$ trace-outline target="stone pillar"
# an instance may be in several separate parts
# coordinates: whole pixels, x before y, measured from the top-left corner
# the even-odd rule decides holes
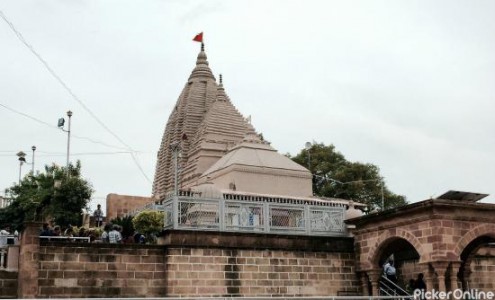
[[[361,287],[362,291],[362,295],[365,296],[370,296],[369,294],[368,283],[369,281],[368,276],[366,272],[360,272]]]
[[[375,269],[367,271],[367,275],[368,275],[371,282],[372,288],[372,295],[370,296],[379,296],[379,281],[381,277],[382,271],[381,269]]]
[[[438,285],[438,290],[441,291],[446,291],[445,278],[446,280],[446,273],[449,263],[450,262],[432,262],[431,264],[433,267],[437,275]]]
[[[453,291],[459,288],[458,281],[458,274],[461,263],[462,262],[451,262],[450,282],[450,287],[451,291]]]
[[[430,267],[429,263],[422,263],[420,264],[422,272],[424,275],[424,279],[426,286],[427,290],[430,290],[434,288],[433,283],[433,279],[431,274]]]
[[[27,222],[21,236],[19,259],[18,282],[18,293],[17,297],[21,299],[26,298],[36,298],[38,294],[38,279],[39,257],[39,236],[41,225],[41,223],[35,222]]]
[[[470,286],[470,277],[472,273],[470,266],[468,266],[464,265],[464,269],[463,276],[462,281],[463,279],[463,284],[462,288],[465,290],[468,290]]]
[[[8,248],[7,262],[6,269],[10,271],[16,271],[18,270],[19,262],[19,245],[10,245]]]

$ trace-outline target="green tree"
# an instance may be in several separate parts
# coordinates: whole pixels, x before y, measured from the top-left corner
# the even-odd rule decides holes
[[[56,224],[63,226],[72,225],[81,225],[81,216],[82,210],[86,208],[93,192],[91,184],[81,177],[81,164],[79,160],[75,165],[69,165],[69,168],[61,167],[55,165],[49,166],[45,166],[45,171],[35,174],[31,173],[25,176],[19,184],[15,184],[6,190],[7,197],[12,198],[12,204],[0,210],[0,224],[9,224],[16,229],[22,229],[25,221],[37,221],[54,220]]]
[[[388,189],[378,167],[374,164],[347,161],[342,153],[337,151],[333,145],[326,146],[322,143],[313,143],[309,149],[304,149],[292,159],[310,170],[313,175],[313,191],[315,195],[323,197],[329,197],[347,199],[351,199],[366,204],[372,209],[382,209],[382,194],[385,209],[399,206],[407,204],[406,200],[404,196],[395,194]]]
[[[154,236],[158,234],[163,230],[164,224],[164,213],[159,211],[151,211],[147,210],[139,213],[134,217],[132,221],[135,229],[140,233],[145,235],[150,242],[154,242]]]

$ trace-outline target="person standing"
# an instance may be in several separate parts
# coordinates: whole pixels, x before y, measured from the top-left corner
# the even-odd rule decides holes
[[[424,292],[426,291],[427,287],[425,282],[424,281],[424,275],[423,273],[419,273],[415,282],[414,286],[414,290],[415,294],[417,289],[418,290],[420,291],[420,295],[419,299],[422,300],[426,297],[424,297]]]
[[[394,266],[394,261],[390,259],[387,262],[384,266],[384,273],[389,280],[396,284],[397,282],[396,272],[396,268]]]
[[[103,221],[103,212],[99,203],[97,206],[97,208],[94,212],[94,216],[96,225],[96,227],[100,227],[102,225]]]

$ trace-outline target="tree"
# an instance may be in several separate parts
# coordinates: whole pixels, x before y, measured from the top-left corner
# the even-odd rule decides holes
[[[378,167],[374,164],[347,161],[342,153],[336,151],[333,145],[326,146],[322,143],[313,143],[309,149],[304,149],[296,156],[291,159],[304,166],[310,170],[313,175],[313,191],[315,195],[323,197],[329,197],[347,199],[351,199],[366,204],[372,209],[382,209],[382,195],[385,208],[391,208],[407,204],[406,200],[404,196],[395,194],[388,189]]]
[[[147,238],[153,242],[154,242],[155,236],[160,233],[163,229],[164,225],[164,213],[159,211],[142,211],[135,216],[132,221],[135,229],[140,233],[146,235]]]
[[[0,210],[0,224],[9,224],[16,229],[21,230],[25,221],[36,221],[53,220],[58,225],[64,226],[73,225],[80,225],[82,210],[86,208],[93,192],[91,184],[81,177],[81,164],[78,160],[75,166],[71,165],[67,168],[55,165],[49,166],[45,166],[45,172],[34,174],[31,173],[24,177],[20,183],[14,185],[6,190],[7,196],[12,199],[11,205]]]

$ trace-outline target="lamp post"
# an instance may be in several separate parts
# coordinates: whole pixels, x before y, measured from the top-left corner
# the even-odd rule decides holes
[[[34,175],[35,167],[35,154],[36,146],[33,145],[31,149],[32,149],[32,175]]]
[[[67,111],[68,121],[68,130],[66,130],[63,128],[65,123],[65,119],[64,118],[60,118],[58,121],[58,127],[63,131],[68,133],[67,146],[67,156],[66,167],[68,175],[69,173],[69,165],[70,147],[70,143],[71,123],[71,118],[73,114],[71,110]]]
[[[18,181],[19,185],[21,184],[22,166],[26,161],[25,158],[26,154],[22,151],[19,151],[16,155],[18,156],[19,164],[19,179]]]
[[[67,112],[68,120],[68,133],[67,150],[67,171],[69,167],[69,162],[70,144],[70,140],[71,126],[71,122],[72,112],[70,110]]]
[[[173,154],[174,168],[174,195],[177,196],[178,196],[178,163],[179,153],[181,149],[180,144],[179,142],[175,142],[170,145],[170,149],[171,149]]]
[[[312,143],[310,142],[306,142],[305,144],[305,148],[308,154],[308,170],[312,171],[311,170],[311,155],[310,150],[312,146]]]

